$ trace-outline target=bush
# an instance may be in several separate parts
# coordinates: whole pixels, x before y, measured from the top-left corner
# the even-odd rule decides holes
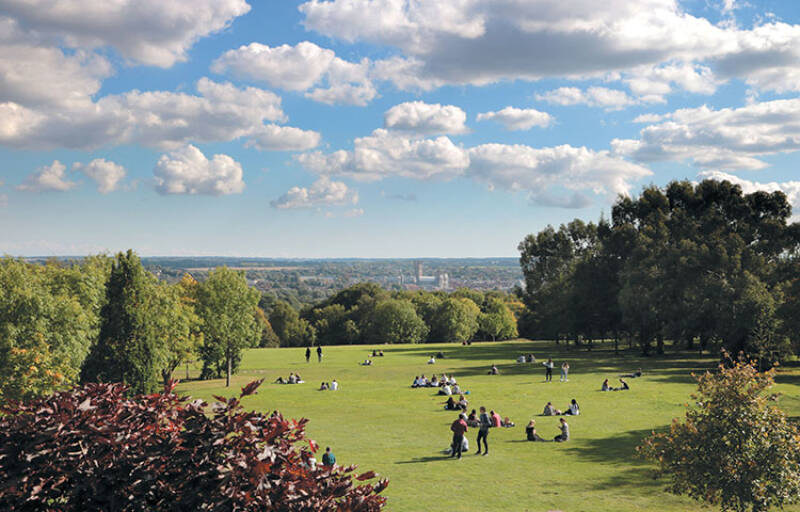
[[[0,409],[0,511],[71,511],[94,510],[134,511],[224,510],[295,511],[380,511],[386,500],[378,494],[389,484],[385,479],[373,484],[354,484],[375,478],[372,472],[354,476],[354,468],[313,466],[312,459],[318,446],[311,440],[303,448],[295,445],[304,441],[305,419],[286,421],[278,412],[268,415],[243,410],[240,398],[254,393],[262,381],[256,381],[243,388],[239,398],[217,398],[209,413],[206,403],[175,395],[173,380],[162,393],[126,398],[126,386],[119,384],[89,384],[27,403],[11,402]]]

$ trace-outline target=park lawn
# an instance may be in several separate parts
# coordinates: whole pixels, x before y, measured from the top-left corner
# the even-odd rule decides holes
[[[374,470],[390,480],[387,511],[537,511],[560,510],[564,512],[684,511],[701,508],[698,502],[664,493],[665,481],[653,479],[653,465],[636,458],[635,447],[652,430],[666,429],[673,418],[681,415],[696,386],[690,374],[714,366],[714,358],[690,353],[644,358],[634,349],[615,356],[610,345],[596,347],[592,352],[547,342],[517,340],[511,342],[380,346],[386,357],[374,357],[371,368],[358,365],[370,354],[372,346],[325,346],[322,364],[317,362],[315,353],[307,364],[301,348],[247,350],[230,389],[224,388],[224,380],[183,382],[179,391],[209,400],[213,394],[232,395],[253,378],[266,379],[256,395],[244,399],[244,406],[267,413],[276,410],[291,418],[309,417],[308,436],[323,446],[331,446],[339,464],[357,464],[361,470]],[[416,374],[454,373],[462,389],[469,390],[470,409],[483,405],[515,420],[517,427],[491,429],[489,437],[489,457],[474,456],[476,429],[469,430],[470,453],[459,461],[442,455],[450,440],[449,425],[458,415],[442,408],[443,397],[436,396],[433,388],[413,389],[409,386]],[[567,443],[526,443],[524,425],[534,416],[540,435],[549,439],[559,433],[557,417],[538,417],[548,400],[563,411],[574,397],[581,406],[581,416],[568,418],[572,440]],[[800,416],[800,369],[790,367],[779,372],[777,391],[784,393],[780,403],[791,416]],[[617,386],[618,375],[643,367],[644,377],[629,380],[631,391],[602,393],[598,391],[604,377]],[[560,383],[558,367],[552,383],[545,383],[542,362],[548,357],[571,364],[569,382]],[[287,377],[290,371],[302,374],[305,385],[281,385],[271,383],[280,375]],[[321,381],[338,380],[340,391],[317,391]],[[538,358],[535,364],[514,363],[516,356],[531,352]],[[447,357],[427,366],[429,356],[441,350]],[[498,365],[501,376],[486,375],[492,362]]]

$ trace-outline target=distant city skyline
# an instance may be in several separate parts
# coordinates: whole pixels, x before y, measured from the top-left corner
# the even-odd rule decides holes
[[[82,255],[133,249],[143,256],[227,256],[285,258],[384,258],[517,257],[517,245],[527,234],[577,218],[592,222],[607,216],[616,197],[676,179],[728,179],[745,190],[783,190],[800,214],[800,178],[796,175],[800,145],[800,3],[765,0],[661,0],[590,2],[479,0],[291,0],[276,2],[229,0],[117,1],[10,0],[0,6],[0,253],[21,256]]]

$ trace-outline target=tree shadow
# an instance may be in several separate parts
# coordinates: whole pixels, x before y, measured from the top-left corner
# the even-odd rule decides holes
[[[403,461],[397,461],[393,464],[410,464],[425,463],[439,461],[445,461],[453,458],[449,455],[443,454],[442,455],[421,457],[417,457],[409,460]]]
[[[591,462],[610,464],[622,463],[638,465],[645,465],[649,463],[637,455],[635,450],[645,437],[649,436],[653,431],[664,432],[670,427],[666,425],[653,429],[644,429],[627,431],[614,436],[583,440],[578,444],[570,446],[567,451]]]

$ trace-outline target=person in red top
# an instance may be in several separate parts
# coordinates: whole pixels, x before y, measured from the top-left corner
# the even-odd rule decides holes
[[[459,416],[457,420],[452,423],[450,428],[453,433],[452,445],[453,449],[450,457],[456,457],[461,460],[464,435],[467,432],[468,428],[466,421],[466,415],[462,413]]]
[[[496,412],[492,410],[491,412],[490,410],[490,415],[493,428],[494,427],[501,427],[501,423],[502,423],[500,415]]]

